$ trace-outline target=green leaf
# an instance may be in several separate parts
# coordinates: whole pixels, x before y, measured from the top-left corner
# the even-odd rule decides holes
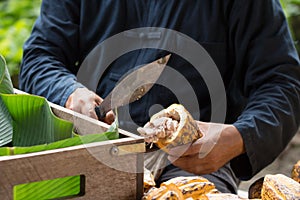
[[[13,87],[11,79],[7,68],[6,63],[3,57],[0,54],[0,93],[11,94],[13,93]]]
[[[13,146],[30,146],[34,145],[51,143],[60,140],[70,138],[74,135],[72,133],[73,125],[71,122],[61,119],[57,117],[53,114],[49,105],[45,98],[37,96],[32,95],[20,94],[0,94],[2,102],[4,103],[8,110],[12,118],[13,122]]]
[[[1,116],[0,121],[0,146],[3,146],[11,142],[12,140],[13,131],[12,120],[9,112],[5,105],[1,100],[0,103],[0,112]],[[8,71],[6,65],[4,58],[0,55],[0,93],[13,93],[13,88]]]
[[[14,76],[18,75],[22,56],[22,47],[27,38],[29,37],[34,23],[40,12],[41,0],[22,0],[24,1],[16,0],[0,0],[0,47],[0,53],[6,58],[8,65],[9,63],[8,69],[11,75]]]
[[[92,134],[81,136],[76,135],[72,138],[62,140],[48,144],[37,145],[28,147],[4,147],[0,148],[0,156],[4,156],[22,154],[37,152],[56,149],[69,147],[79,145],[91,143],[117,139],[119,138],[119,134],[116,132],[104,132],[106,133]]]
[[[55,199],[64,197],[68,197],[77,195],[81,193],[81,177],[82,176],[78,175],[77,176],[73,176],[61,178],[59,178],[51,180],[45,180],[43,181],[24,184],[14,186],[14,200],[30,200],[51,199]]]
[[[0,146],[3,146],[11,142],[12,142],[13,131],[12,120],[9,112],[4,103],[0,100],[0,116],[1,114],[0,123]]]

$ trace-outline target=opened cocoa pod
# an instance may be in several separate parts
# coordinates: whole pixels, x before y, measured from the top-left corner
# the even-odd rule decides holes
[[[149,122],[145,124],[145,126],[137,129],[140,134],[145,137],[145,141],[148,143],[155,143],[158,147],[167,152],[168,152],[168,148],[193,142],[202,137],[203,135],[199,129],[197,122],[193,118],[189,112],[185,109],[183,105],[179,104],[173,104],[167,108],[162,110],[151,117]]]
[[[269,174],[265,176],[262,189],[261,195],[262,199],[268,200],[269,199],[285,199],[289,200],[300,199],[300,184],[291,178],[281,174],[271,175]]]
[[[216,189],[214,184],[205,178],[200,176],[187,176],[185,177],[181,176],[183,177],[178,177],[174,178],[162,183],[161,186],[165,186],[168,187],[168,185],[172,185],[173,184],[177,186],[183,195],[185,199],[189,198],[193,198],[192,199],[200,197],[200,196],[211,192],[211,191],[215,192],[215,188]]]
[[[168,200],[166,199],[173,200],[182,200],[184,199],[183,195],[176,185],[172,184],[171,184],[167,186],[169,187],[163,186],[162,186],[158,188],[152,188],[143,196],[142,200]]]
[[[145,200],[164,200],[177,199],[181,200],[188,199],[194,200],[192,199],[206,199],[205,194],[209,194],[218,193],[216,189],[214,184],[209,181],[205,178],[200,176],[191,176],[183,177],[185,176],[181,176],[179,177],[173,178],[169,180],[162,183],[159,188],[151,188],[148,193],[145,194],[143,198]]]

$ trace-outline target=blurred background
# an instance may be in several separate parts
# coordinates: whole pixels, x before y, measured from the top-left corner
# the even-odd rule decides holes
[[[18,77],[20,64],[22,56],[22,47],[25,41],[29,36],[33,25],[39,13],[40,6],[42,1],[40,0],[0,0],[0,53],[5,57],[13,82],[15,88],[18,88]],[[249,181],[242,183],[240,188],[247,191],[247,189],[254,180],[267,174],[272,174],[281,173],[289,176],[293,165],[300,159],[300,133],[298,133],[291,142],[284,152],[269,166]],[[300,50],[300,0],[280,0],[281,3],[284,9],[296,47],[299,54]]]
[[[13,81],[14,87],[18,88],[18,77],[21,59],[22,57],[22,50],[23,44],[30,34],[33,25],[36,19],[39,14],[40,7],[42,0],[0,0],[0,54],[2,54],[6,60],[9,70],[11,76]]]

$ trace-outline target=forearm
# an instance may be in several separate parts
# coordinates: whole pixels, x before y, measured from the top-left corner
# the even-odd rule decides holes
[[[252,171],[247,175],[240,175],[248,179],[273,161],[284,149],[298,129],[300,116],[299,117],[300,109],[299,104],[300,86],[295,79],[295,84],[289,83],[286,80],[284,83],[271,86],[269,88],[265,87],[256,93],[252,98],[246,109],[237,122],[234,124],[241,133],[244,141],[247,158],[251,164]]]
[[[236,127],[242,136],[245,148],[245,153],[231,160],[231,165],[237,177],[244,180],[249,179],[258,172],[269,164],[281,153],[298,129],[300,118],[299,114],[300,110],[299,104],[300,98],[300,76],[299,59],[289,32],[287,23],[282,9],[279,0],[265,0],[261,1],[236,1],[236,8],[230,19],[230,26],[231,34],[235,35],[233,43],[234,48],[237,53],[233,59],[236,67],[232,81],[235,85],[235,89],[239,90],[241,98],[245,100],[243,111],[233,125]]]
[[[59,62],[47,55],[43,55],[36,53],[32,53],[27,55],[25,51],[23,62],[20,73],[20,89],[25,91],[29,93],[45,97],[50,101],[59,105],[64,106],[67,99],[75,89],[84,86],[77,82],[75,75],[70,72]]]
[[[225,126],[222,132],[222,137],[224,137],[224,147],[225,145],[227,149],[228,147],[228,153],[229,151],[228,158],[229,158],[228,161],[232,160],[231,159],[236,157],[244,153],[245,153],[245,148],[243,139],[240,133],[236,127],[232,125],[225,125]]]
[[[42,2],[41,15],[37,20],[30,37],[25,43],[23,57],[20,74],[20,89],[30,93],[46,97],[50,101],[64,106],[65,103],[69,95],[79,87],[84,87],[79,83],[78,83],[75,75],[79,66],[75,64],[79,56],[77,38],[78,40],[78,25],[77,18],[73,10],[78,8],[75,1],[68,1],[46,0]]]

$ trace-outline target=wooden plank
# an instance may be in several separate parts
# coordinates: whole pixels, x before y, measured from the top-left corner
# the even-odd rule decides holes
[[[110,150],[114,147],[121,147],[125,142],[127,146],[129,142],[124,140],[119,143],[102,142],[72,147],[22,155],[0,157],[0,197],[4,200],[13,198],[13,186],[21,184],[70,176],[81,175],[85,175],[85,195],[75,199],[100,199],[141,199],[143,192],[143,154],[140,152],[131,152],[127,154],[117,155],[112,155]],[[143,151],[144,143],[135,144],[138,150]],[[129,141],[130,144],[136,141]]]

